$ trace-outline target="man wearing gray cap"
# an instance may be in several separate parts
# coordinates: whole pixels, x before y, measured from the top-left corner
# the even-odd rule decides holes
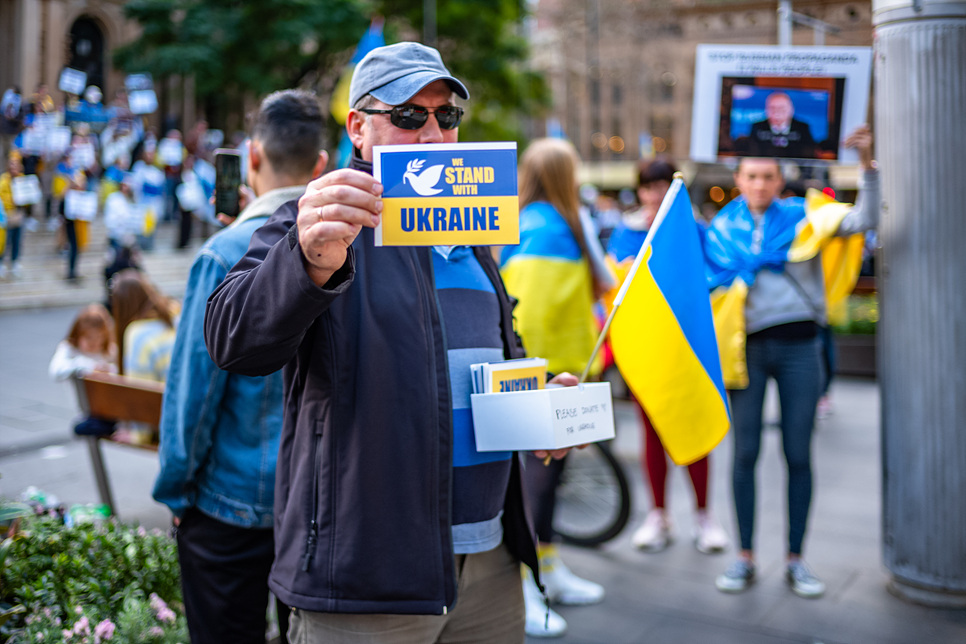
[[[372,228],[380,222],[382,186],[370,175],[373,145],[455,142],[462,111],[454,97],[469,98],[466,87],[449,73],[436,50],[411,42],[374,49],[357,66],[351,86],[347,130],[356,150],[351,165],[313,180],[300,200],[282,206],[254,236],[248,251],[210,298],[205,323],[206,344],[218,367],[257,376],[284,368],[286,411],[278,461],[275,506],[276,556],[269,584],[276,596],[294,608],[288,639],[294,644],[317,642],[524,642],[524,612],[519,561],[537,571],[535,543],[524,505],[518,456],[512,453],[476,453],[469,404],[470,364],[525,355],[513,328],[512,307],[488,248],[375,247]],[[561,373],[555,381],[575,385],[577,377]]]

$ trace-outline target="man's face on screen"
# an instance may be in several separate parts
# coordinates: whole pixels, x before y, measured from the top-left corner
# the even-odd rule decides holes
[[[774,128],[779,129],[783,129],[790,123],[794,113],[794,108],[790,98],[784,94],[771,94],[766,101],[766,114],[770,125]]]

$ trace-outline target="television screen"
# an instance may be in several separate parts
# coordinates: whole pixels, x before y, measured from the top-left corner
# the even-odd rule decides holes
[[[722,77],[722,84],[718,149],[718,156],[757,156],[825,160],[836,160],[838,153],[844,79],[838,78]]]

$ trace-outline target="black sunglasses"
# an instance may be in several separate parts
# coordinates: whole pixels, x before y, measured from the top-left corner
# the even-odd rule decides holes
[[[389,114],[391,123],[395,126],[407,130],[419,130],[428,120],[430,113],[434,114],[441,129],[450,130],[458,127],[464,113],[463,107],[446,105],[435,108],[431,113],[428,108],[414,105],[400,105],[387,110],[368,108],[364,108],[359,111],[369,114]]]

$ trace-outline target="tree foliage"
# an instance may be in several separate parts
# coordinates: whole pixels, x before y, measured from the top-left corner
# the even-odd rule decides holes
[[[328,96],[373,15],[386,16],[386,42],[422,38],[424,0],[228,0],[130,0],[124,13],[142,27],[139,39],[115,51],[115,63],[129,72],[150,71],[157,79],[172,76],[193,77],[195,95],[210,114],[241,109],[244,97],[257,97],[281,88],[311,85],[323,96]],[[461,129],[462,140],[522,140],[527,120],[548,106],[549,94],[543,78],[527,69],[527,43],[521,32],[526,0],[461,0],[457,2],[437,2],[438,47],[451,71],[470,87],[469,115]]]
[[[369,21],[368,6],[360,0],[274,0],[267,2],[234,0],[132,0],[125,5],[125,15],[139,24],[142,30],[140,38],[115,50],[115,62],[129,72],[148,71],[158,79],[175,75],[193,78],[195,95],[210,110],[238,109],[244,96],[260,96],[275,90],[299,85],[310,71],[337,70],[345,61]]]
[[[452,2],[436,1],[437,47],[449,69],[468,86],[471,95],[467,118],[461,128],[461,140],[523,140],[528,119],[540,117],[548,109],[550,102],[549,90],[542,76],[528,68],[528,43],[522,31],[527,2],[523,0],[463,0]],[[387,17],[387,31],[391,37],[398,34],[415,34],[419,38],[423,27],[424,3],[418,0],[382,0],[378,5],[381,13]]]

